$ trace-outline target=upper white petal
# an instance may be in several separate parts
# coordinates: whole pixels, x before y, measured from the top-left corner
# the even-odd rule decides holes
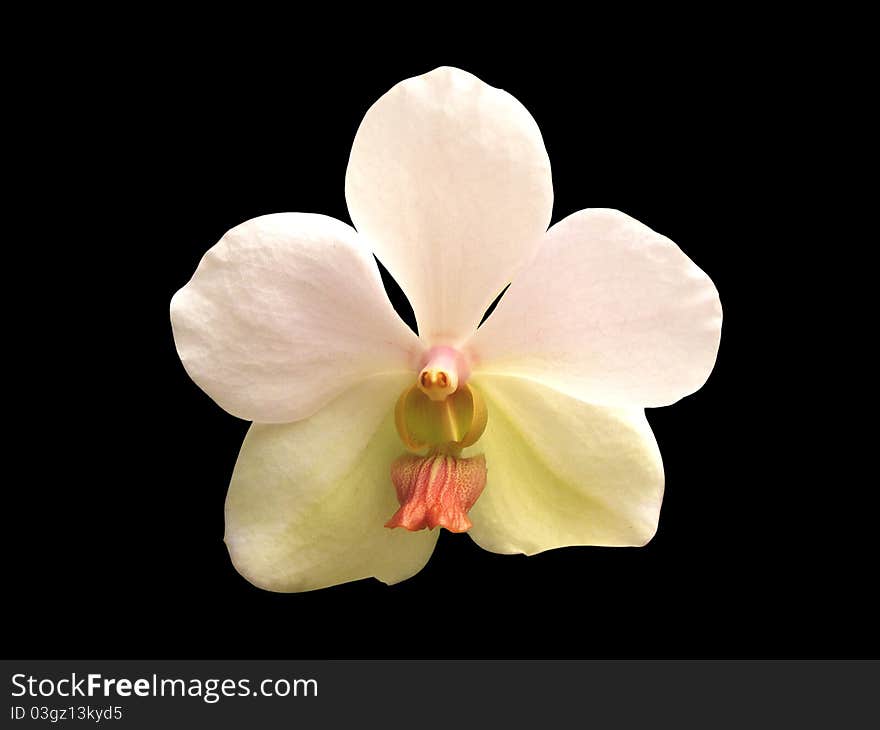
[[[393,405],[398,394],[411,380],[406,376],[376,376],[352,388],[310,418],[292,424],[252,424],[237,460],[226,503],[226,542],[235,567],[252,583],[266,589],[283,592],[306,591],[373,576],[389,584],[414,576],[430,558],[438,533],[385,529],[384,524],[399,507],[390,474],[390,463],[403,451],[393,423]]]
[[[603,405],[652,407],[668,405],[700,388],[713,369],[719,345],[722,314],[718,293],[711,280],[672,241],[617,210],[589,209],[573,214],[550,229],[536,259],[517,277],[495,310],[470,342],[469,349],[477,371],[509,374],[529,378],[590,403]]]
[[[307,416],[355,383],[376,373],[408,370],[419,348],[417,339],[395,313],[386,295],[372,254],[350,226],[321,214],[286,213],[258,217],[233,228],[204,256],[190,282],[175,295],[170,306],[175,343],[184,366],[195,382],[223,408],[241,418],[263,422],[290,422]]]
[[[607,408],[590,405],[528,380],[510,377],[479,375],[472,380],[484,396],[490,414],[484,435],[467,454],[483,451],[487,462],[487,484],[470,515],[474,525],[469,534],[480,546],[495,552],[532,554],[554,548],[574,545],[643,546],[656,532],[665,484],[660,452],[642,409]]]
[[[549,161],[538,126],[525,108],[507,92],[491,87],[467,72],[447,67],[398,83],[368,110],[355,137],[346,176],[346,199],[353,222],[406,293],[414,309],[421,337],[429,344],[456,344],[474,331],[488,306],[535,250],[550,221],[553,196]]]

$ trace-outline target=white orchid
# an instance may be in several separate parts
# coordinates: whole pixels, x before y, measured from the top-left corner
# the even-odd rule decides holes
[[[238,571],[257,586],[276,591],[305,591],[372,576],[390,584],[412,577],[425,565],[436,543],[438,527],[467,532],[482,547],[493,552],[531,554],[568,545],[640,546],[656,532],[664,487],[662,461],[643,408],[668,405],[702,387],[714,364],[720,339],[721,306],[711,281],[674,243],[617,210],[583,209],[548,229],[553,199],[550,165],[538,126],[518,100],[459,69],[442,68],[397,84],[369,109],[354,140],[344,186],[353,226],[322,215],[293,213],[262,216],[233,228],[204,256],[193,277],[170,303],[178,354],[191,378],[228,413],[253,421],[234,470],[226,504],[226,543]],[[407,294],[417,317],[418,337],[399,319],[385,294],[373,254],[385,265]],[[509,282],[509,289],[487,321],[477,329],[486,309]]]

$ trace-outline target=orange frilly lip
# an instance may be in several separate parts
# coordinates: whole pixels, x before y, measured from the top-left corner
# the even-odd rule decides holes
[[[392,462],[391,476],[401,506],[386,524],[388,528],[401,527],[411,531],[416,531],[426,528],[444,527],[452,532],[465,532],[473,525],[467,514],[485,488],[487,471],[484,455],[463,458],[441,453],[434,453],[427,456],[405,455]]]

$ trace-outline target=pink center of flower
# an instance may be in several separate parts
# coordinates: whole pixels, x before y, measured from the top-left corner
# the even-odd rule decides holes
[[[421,368],[417,382],[418,388],[434,401],[443,401],[465,383],[469,374],[469,368],[465,359],[456,349],[446,346],[436,346],[426,352],[421,361]]]

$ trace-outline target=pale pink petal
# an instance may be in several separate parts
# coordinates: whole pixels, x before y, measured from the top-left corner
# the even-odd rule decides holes
[[[308,416],[347,388],[376,373],[406,371],[412,367],[411,358],[418,354],[418,340],[395,313],[386,295],[372,254],[350,226],[323,215],[288,213],[257,217],[230,230],[203,258],[190,282],[171,299],[171,316],[175,341],[181,360],[192,379],[226,411],[245,419],[263,422],[289,422]]]
[[[445,67],[397,84],[369,109],[355,137],[346,177],[346,197],[353,222],[406,293],[414,309],[421,336],[428,345],[458,343],[474,331],[486,309],[534,251],[549,223],[553,198],[549,160],[538,127],[529,113],[514,97],[461,70]]]
[[[700,388],[713,369],[719,345],[722,314],[718,293],[711,280],[672,241],[617,210],[589,209],[573,214],[550,229],[535,260],[516,279],[469,345],[475,371],[515,375],[537,381],[587,402],[601,405],[654,407],[668,405]]]

